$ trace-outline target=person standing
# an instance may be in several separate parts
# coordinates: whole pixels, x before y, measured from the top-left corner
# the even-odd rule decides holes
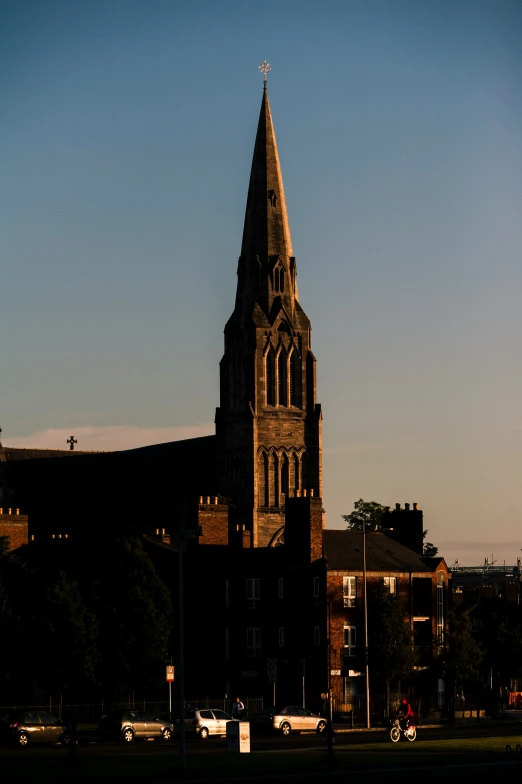
[[[232,718],[240,720],[243,714],[245,707],[239,697],[236,697],[236,700],[232,708]]]

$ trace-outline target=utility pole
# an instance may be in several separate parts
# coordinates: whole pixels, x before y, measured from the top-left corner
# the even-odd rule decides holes
[[[183,612],[184,608],[183,589],[183,561],[184,531],[180,528],[178,532],[178,611],[179,633],[179,661],[178,666],[179,680],[179,763],[181,768],[185,768],[186,758],[185,717],[184,674],[184,616]]]
[[[366,700],[366,727],[370,729],[370,700],[369,677],[368,646],[368,613],[367,590],[367,574],[366,569],[367,565],[366,558],[366,522],[364,519],[362,524],[363,532],[363,574],[364,596],[364,627],[365,649],[365,678]]]

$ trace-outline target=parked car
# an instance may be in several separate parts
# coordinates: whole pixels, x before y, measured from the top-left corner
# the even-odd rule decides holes
[[[253,716],[251,721],[254,729],[257,728],[276,731],[280,731],[283,735],[288,736],[293,732],[314,731],[318,733],[323,732],[326,726],[326,720],[304,708],[299,706],[273,706],[263,710],[259,713]]]
[[[20,710],[6,713],[0,717],[0,737],[7,742],[13,742],[20,746],[24,747],[31,743],[69,743],[71,739],[71,728],[67,726],[61,721],[47,712],[39,711]]]
[[[206,739],[210,736],[221,736],[226,735],[226,727],[227,723],[234,720],[229,714],[220,709],[214,708],[208,709],[197,709],[193,710],[189,709],[185,709],[185,731],[188,733],[196,733],[201,740]]]
[[[170,741],[173,735],[173,724],[157,717],[154,713],[136,710],[127,710],[125,711],[114,711],[102,716],[98,723],[98,736],[100,740],[107,740],[111,739],[122,740],[128,743],[138,739],[160,738],[166,741]]]

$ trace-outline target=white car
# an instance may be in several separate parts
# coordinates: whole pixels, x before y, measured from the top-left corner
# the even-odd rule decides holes
[[[318,715],[313,713],[305,708],[298,706],[273,706],[263,710],[258,714],[252,718],[253,724],[268,729],[279,731],[286,736],[290,735],[292,732],[315,731],[322,734],[326,726],[326,720]]]
[[[208,709],[185,710],[185,730],[187,733],[196,732],[200,739],[206,739],[210,736],[225,736],[227,723],[234,720],[231,716],[221,709],[210,708]]]

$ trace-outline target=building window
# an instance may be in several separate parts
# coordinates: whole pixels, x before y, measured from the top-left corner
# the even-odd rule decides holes
[[[259,605],[261,597],[260,583],[261,583],[260,579],[257,578],[253,579],[246,579],[246,592],[247,606],[251,608]]]
[[[314,630],[314,646],[319,647],[320,645],[320,627],[315,625]]]
[[[394,577],[385,577],[383,578],[385,587],[388,589],[389,593],[394,594],[396,594],[396,578]]]
[[[278,406],[287,406],[287,356],[285,350],[281,348],[278,358]]]
[[[278,598],[283,600],[284,596],[284,578],[280,577],[279,579],[278,577]]]
[[[344,576],[343,579],[343,607],[356,607],[356,576]]]
[[[279,627],[278,632],[278,643],[280,648],[283,648],[285,645],[285,631],[284,627]]]
[[[320,587],[319,576],[315,576],[314,579],[313,587],[314,593],[314,597],[317,598],[320,596]]]
[[[253,657],[257,657],[261,655],[261,627],[247,627],[247,652],[248,656]]]
[[[272,350],[269,350],[266,356],[265,365],[265,383],[266,405],[275,405],[275,384],[274,361],[274,355]]]
[[[344,626],[344,643],[345,655],[353,658],[356,654],[356,626]]]

